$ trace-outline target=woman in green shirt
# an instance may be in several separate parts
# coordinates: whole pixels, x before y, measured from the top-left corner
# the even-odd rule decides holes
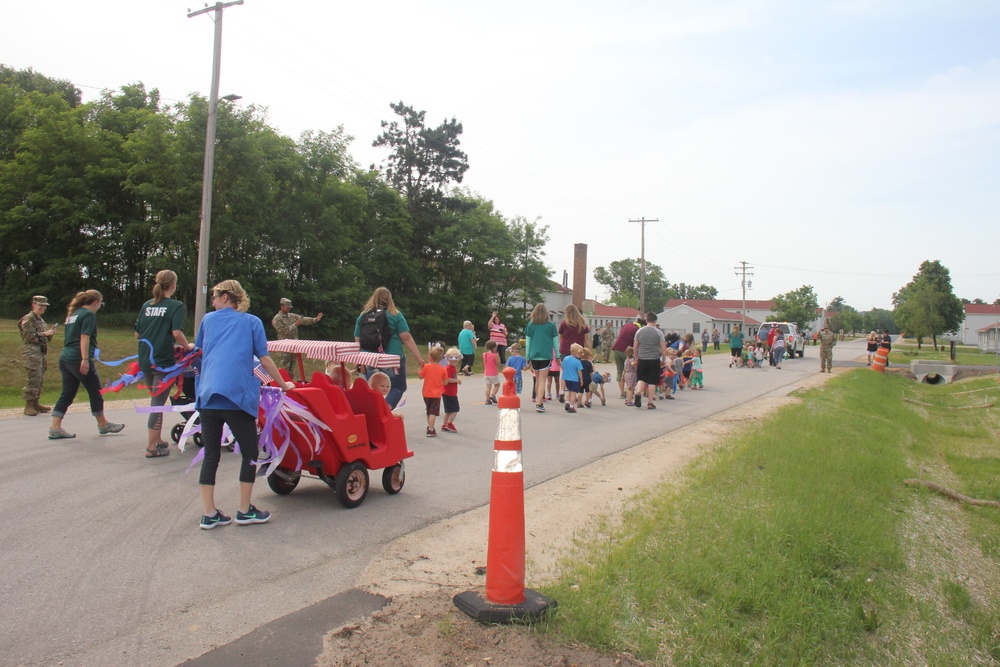
[[[558,344],[558,333],[556,327],[550,318],[549,312],[544,304],[539,303],[534,308],[525,327],[526,347],[526,358],[536,374],[534,395],[533,399],[536,405],[536,412],[545,413],[543,401],[549,366],[556,352]]]
[[[734,365],[740,366],[742,362],[742,351],[744,344],[744,338],[739,325],[734,325],[729,335],[729,339],[731,351],[731,357],[730,368]]]
[[[61,394],[52,412],[52,421],[49,431],[49,439],[75,438],[75,434],[62,429],[62,420],[67,410],[74,400],[81,384],[87,389],[90,399],[91,412],[97,421],[99,434],[118,433],[124,429],[124,424],[110,422],[103,416],[104,402],[101,393],[101,384],[93,358],[97,347],[97,328],[96,313],[102,305],[102,294],[95,289],[79,293],[72,299],[67,309],[67,317],[65,321],[65,343],[58,362],[63,384]]]
[[[183,303],[172,298],[177,286],[177,274],[170,270],[162,270],[157,273],[151,299],[141,306],[135,327],[140,368],[147,383],[152,388],[151,407],[164,406],[171,392],[159,388],[166,374],[160,370],[175,365],[174,345],[181,346],[186,353],[195,347],[188,342],[182,330],[185,316],[185,308]],[[167,456],[170,450],[162,437],[163,413],[153,411],[147,419],[148,437],[144,456],[151,458]]]

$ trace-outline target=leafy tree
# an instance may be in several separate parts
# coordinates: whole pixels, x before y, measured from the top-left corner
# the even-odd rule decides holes
[[[893,295],[894,312],[893,317],[899,328],[918,339],[918,350],[922,344],[922,337],[931,336],[933,347],[937,349],[936,337],[947,332],[957,331],[964,319],[964,309],[962,303],[953,293],[949,270],[937,260],[925,260],[911,282],[906,285]]]
[[[596,281],[610,290],[609,303],[616,306],[639,308],[641,265],[641,259],[628,259],[612,261],[608,267],[597,267],[593,274]],[[645,305],[647,309],[659,310],[677,293],[664,276],[662,268],[657,265],[647,261],[645,265]]]
[[[463,127],[456,119],[446,120],[434,129],[425,126],[425,111],[419,111],[401,102],[389,104],[393,111],[403,121],[381,121],[383,132],[373,143],[373,147],[386,147],[391,150],[385,170],[387,181],[401,191],[406,198],[408,209],[412,215],[421,203],[426,203],[442,195],[450,182],[460,183],[469,167],[466,154],[458,148]]]
[[[873,330],[879,333],[886,330],[890,331],[891,334],[898,334],[899,330],[894,323],[892,311],[886,309],[872,308],[871,310],[861,313],[862,317],[861,331],[867,333]]]
[[[714,287],[703,284],[695,286],[682,283],[678,283],[673,286],[673,290],[676,298],[692,300],[716,300],[719,291]]]
[[[786,321],[796,323],[800,330],[804,330],[807,324],[814,320],[818,306],[817,299],[812,286],[806,285],[782,295],[774,297],[775,311],[774,321]]]
[[[840,296],[837,296],[828,303],[827,308],[828,311],[837,312],[841,312],[844,308],[846,306],[846,302],[844,298]]]
[[[841,303],[839,311],[830,311],[835,313],[829,318],[831,329],[835,331],[844,331],[849,333],[853,333],[857,331],[862,327],[863,319],[860,313],[855,308],[845,303]]]

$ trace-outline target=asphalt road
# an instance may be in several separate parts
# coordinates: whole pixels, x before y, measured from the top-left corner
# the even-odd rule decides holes
[[[416,456],[408,460],[405,489],[391,497],[380,488],[381,472],[373,471],[370,495],[358,509],[344,510],[326,484],[305,478],[288,496],[275,496],[262,480],[256,487],[255,503],[274,514],[270,524],[199,530],[201,507],[196,469],[185,474],[195,448],[160,459],[144,459],[145,417],[127,409],[108,411],[109,419],[128,423],[122,434],[101,436],[88,413],[70,413],[64,427],[79,434],[72,440],[48,441],[48,419],[21,417],[0,421],[0,466],[7,472],[0,489],[6,516],[0,527],[0,606],[0,663],[14,665],[174,665],[240,639],[268,623],[350,590],[371,556],[392,539],[488,502],[497,410],[484,404],[482,375],[463,379],[457,434],[440,433],[436,439],[426,438],[419,383],[412,383],[404,412],[408,442]],[[804,359],[786,360],[782,369],[729,369],[727,356],[706,356],[704,392],[685,391],[655,411],[625,407],[612,382],[607,404],[567,415],[556,402],[547,414],[535,414],[523,393],[522,432],[526,486],[530,487],[616,452],[768,393],[791,391],[804,376],[819,372],[818,348],[809,346]],[[224,452],[217,489],[217,503],[227,513],[236,511],[238,460]],[[837,345],[836,359],[863,356],[863,341]],[[167,415],[168,428],[181,418]]]

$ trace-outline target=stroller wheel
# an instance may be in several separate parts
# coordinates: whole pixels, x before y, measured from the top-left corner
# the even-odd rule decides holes
[[[170,435],[172,440],[175,444],[179,443],[180,438],[183,433],[184,429],[184,423],[177,423],[171,430]]]
[[[198,433],[193,434],[192,439],[195,445],[199,447],[203,447],[203,443],[202,436],[201,432],[196,432]]]

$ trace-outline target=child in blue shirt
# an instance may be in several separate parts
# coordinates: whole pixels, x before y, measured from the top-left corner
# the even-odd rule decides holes
[[[508,351],[511,355],[506,362],[506,366],[514,369],[516,373],[514,378],[516,393],[520,395],[522,387],[522,372],[527,364],[527,360],[521,355],[520,345],[515,343],[508,348]]]
[[[572,344],[571,349],[571,355],[563,358],[561,367],[562,381],[565,388],[565,411],[572,413],[576,413],[577,394],[581,391],[583,383],[583,367],[580,357],[584,348],[578,344]]]

